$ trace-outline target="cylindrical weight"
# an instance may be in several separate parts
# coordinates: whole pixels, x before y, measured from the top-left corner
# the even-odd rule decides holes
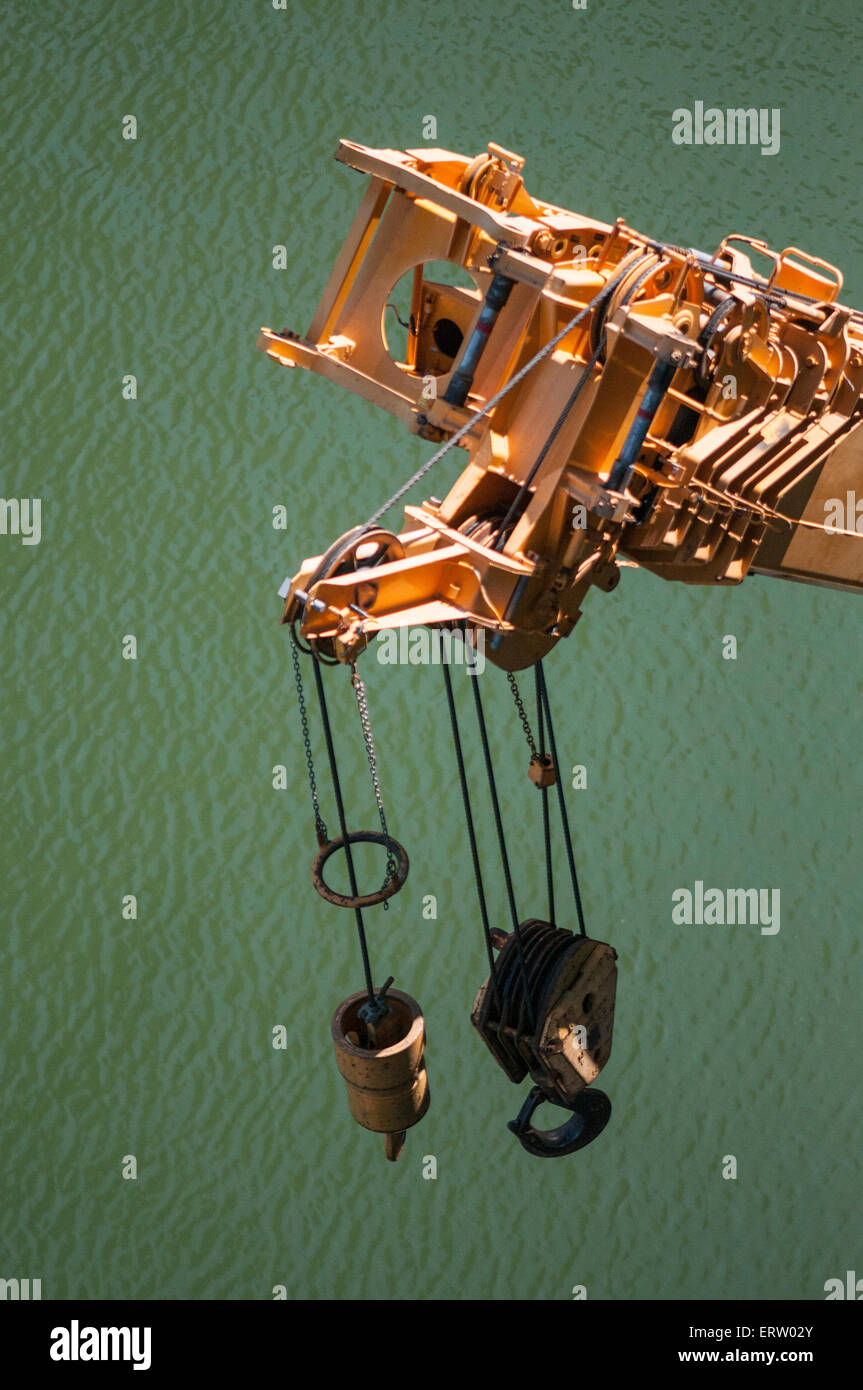
[[[411,1127],[420,1120],[428,1108],[430,1096],[424,1059],[425,1031],[424,1019],[418,1003],[406,993],[390,988],[385,997],[391,1011],[389,1016],[375,1026],[374,1041],[360,1015],[361,1008],[369,1000],[366,992],[356,993],[340,1004],[332,1019],[332,1033],[338,1067],[346,1083],[351,1114],[360,1125],[375,1132],[391,1134]]]

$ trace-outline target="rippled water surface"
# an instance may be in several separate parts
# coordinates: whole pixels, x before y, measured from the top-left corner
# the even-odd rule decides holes
[[[384,1161],[381,1141],[352,1125],[328,1036],[333,1007],[362,983],[351,919],[314,895],[307,874],[314,841],[278,586],[300,560],[361,519],[429,454],[398,422],[308,373],[281,371],[254,348],[260,324],[305,330],[362,192],[363,179],[331,159],[339,136],[394,149],[422,144],[422,118],[435,114],[441,146],[472,153],[493,139],[526,155],[528,186],[557,203],[709,250],[730,230],[807,248],[844,268],[846,303],[863,302],[858,7],[852,3],[691,7],[614,1],[417,5],[403,0],[116,4],[4,5],[3,496],[42,498],[41,544],[0,536],[2,675],[2,1087],[0,1276],[42,1278],[44,1297],[267,1298],[278,1283],[293,1297],[568,1299],[578,1283],[594,1298],[823,1297],[824,1280],[860,1265],[860,599],[756,578],[729,592],[679,588],[630,570],[613,596],[591,595],[576,633],[547,662],[563,755],[589,772],[572,805],[589,931],[619,950],[618,1028],[604,1083],[615,1108],[607,1134],[578,1157],[542,1165],[525,1154],[504,1127],[521,1102],[468,1023],[485,962],[438,670],[364,665],[390,823],[412,855],[408,887],[367,921],[377,970],[420,999],[427,1014],[432,1107],[395,1166]],[[524,916],[543,911],[540,827],[505,681],[483,676]],[[675,147],[670,138],[672,109],[694,103],[781,108],[782,150]],[[782,930],[673,926],[670,893],[694,883],[781,888]],[[330,682],[348,800],[358,822],[375,814],[348,685]],[[486,816],[480,836],[500,920],[505,910]],[[291,790],[273,790],[272,767],[289,766]],[[739,641],[737,662],[720,659],[726,633]],[[138,896],[137,922],[120,915],[125,894]],[[437,1156],[437,1180],[422,1180],[422,1156]],[[287,532],[270,525],[275,505],[289,508]],[[448,459],[431,491],[440,492],[459,465]],[[719,1176],[727,1154],[737,1156],[737,1182]],[[122,1180],[124,1155],[136,1155],[138,1180]],[[137,637],[137,661],[120,658],[125,635]],[[288,269],[272,269],[274,245],[288,247]],[[137,141],[120,138],[126,115],[137,117]],[[137,376],[138,400],[122,399],[127,373]],[[426,894],[438,897],[437,921],[421,915]],[[271,1046],[276,1025],[287,1027],[287,1050]]]

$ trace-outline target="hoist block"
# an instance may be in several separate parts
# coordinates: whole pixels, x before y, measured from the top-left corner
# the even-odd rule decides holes
[[[400,1151],[403,1132],[417,1123],[427,1111],[430,1099],[424,1054],[425,1042],[425,1023],[419,1004],[409,994],[390,988],[385,996],[390,1013],[374,1026],[372,1035],[361,1014],[369,998],[366,992],[355,993],[338,1006],[332,1020],[332,1034],[338,1067],[346,1083],[350,1110],[353,1117],[364,1128],[387,1135],[387,1157],[395,1159]]]
[[[507,1076],[517,1084],[529,1073],[546,1098],[567,1105],[595,1080],[611,1052],[617,970],[615,950],[608,945],[534,919],[521,924],[518,933],[509,933],[495,963],[494,975],[485,981],[476,998],[470,1018]]]

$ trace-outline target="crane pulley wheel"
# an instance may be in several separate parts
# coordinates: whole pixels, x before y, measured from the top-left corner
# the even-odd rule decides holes
[[[370,568],[385,562],[405,558],[405,547],[400,538],[384,528],[378,527],[357,526],[348,531],[330,546],[323,556],[317,569],[309,582],[310,589],[321,580],[361,568]]]

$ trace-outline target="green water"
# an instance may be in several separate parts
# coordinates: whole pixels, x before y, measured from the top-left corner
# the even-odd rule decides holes
[[[436,115],[439,145],[472,154],[492,139],[527,156],[527,186],[557,203],[710,251],[731,230],[804,247],[843,267],[846,303],[863,303],[858,5],[588,2],[414,3],[108,3],[3,6],[3,497],[42,498],[41,544],[0,535],[3,742],[0,757],[2,926],[2,1185],[0,1277],[42,1278],[43,1298],[268,1298],[282,1284],[290,1297],[568,1299],[577,1283],[593,1298],[824,1298],[824,1280],[860,1267],[860,646],[863,606],[854,596],[754,578],[730,592],[687,590],[630,570],[613,597],[593,593],[577,631],[547,663],[564,761],[588,766],[588,787],[571,798],[589,932],[617,946],[620,970],[615,1048],[603,1081],[615,1108],[606,1135],[577,1157],[543,1164],[525,1154],[505,1128],[521,1101],[472,1030],[468,1015],[485,963],[437,670],[365,666],[390,825],[412,855],[407,888],[367,919],[376,969],[420,999],[427,1014],[432,1107],[395,1166],[350,1118],[328,1039],[331,1010],[362,983],[351,919],[314,895],[307,874],[314,843],[278,585],[307,556],[362,518],[429,454],[398,422],[308,373],[281,371],[253,347],[261,323],[304,331],[365,185],[331,158],[339,137],[395,148],[421,145],[423,116]],[[503,679],[483,676],[525,916],[543,910],[538,805],[526,798],[523,749]],[[692,883],[781,888],[782,930],[673,926],[670,893]],[[693,103],[781,108],[782,149],[675,147],[670,112]],[[370,824],[375,814],[346,681],[330,682],[349,805]],[[430,491],[440,494],[460,463],[447,459]],[[272,768],[287,764],[291,790],[273,790]],[[272,247],[289,247],[289,269],[273,270]],[[737,662],[720,658],[727,633],[738,636]],[[287,532],[270,524],[275,505],[289,507]],[[737,1181],[722,1180],[723,1155],[737,1157]],[[493,864],[491,824],[483,817],[482,851]],[[137,921],[121,916],[126,894],[137,895]],[[437,921],[421,915],[426,894],[438,897]],[[121,659],[127,634],[137,637],[137,661]],[[423,1156],[437,1157],[437,1179],[423,1180]],[[128,373],[137,376],[138,400],[122,398]],[[137,117],[137,140],[120,135],[127,114]],[[287,1027],[288,1049],[272,1048],[275,1026]],[[122,1178],[125,1155],[137,1158],[137,1180]]]

